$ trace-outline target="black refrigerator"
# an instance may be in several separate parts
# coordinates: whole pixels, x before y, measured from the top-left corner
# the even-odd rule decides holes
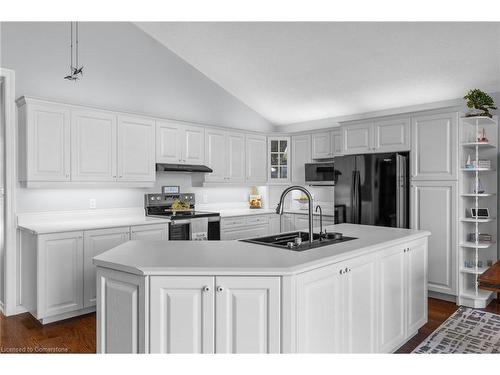
[[[409,153],[383,153],[381,154],[371,154],[340,156],[334,158],[335,178],[335,188],[334,195],[336,212],[338,216],[338,222],[405,228],[409,228],[409,177],[408,173],[409,163]]]

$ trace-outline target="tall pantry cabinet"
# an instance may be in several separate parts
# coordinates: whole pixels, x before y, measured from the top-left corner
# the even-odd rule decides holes
[[[411,210],[410,225],[412,229],[428,230],[433,234],[429,237],[428,254],[429,263],[428,282],[429,291],[451,296],[457,296],[457,236],[458,222],[457,209],[458,197],[457,193],[458,175],[458,119],[459,113],[454,111],[436,112],[412,116],[411,121],[411,187],[410,198]]]

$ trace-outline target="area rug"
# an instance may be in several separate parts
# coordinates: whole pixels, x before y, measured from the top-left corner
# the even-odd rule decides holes
[[[475,353],[500,353],[500,315],[465,307],[461,307],[451,316],[437,329],[420,344],[412,353],[425,354],[435,353],[440,354],[454,353],[458,354]]]

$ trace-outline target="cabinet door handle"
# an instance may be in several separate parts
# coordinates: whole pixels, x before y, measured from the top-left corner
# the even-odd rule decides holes
[[[217,286],[217,292],[219,292],[219,293],[224,291],[223,287],[221,286]]]
[[[211,290],[209,286],[204,286],[203,289],[204,292],[209,292]]]
[[[343,274],[343,270],[342,269],[338,272],[342,275]]]

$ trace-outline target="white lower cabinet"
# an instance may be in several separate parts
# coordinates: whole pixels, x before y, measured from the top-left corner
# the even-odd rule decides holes
[[[62,233],[42,235],[38,239],[37,291],[36,316],[39,320],[51,316],[71,312],[83,308],[83,232],[67,232]]]
[[[154,225],[146,225],[134,226],[130,228],[130,240],[168,240],[168,224],[156,224]]]
[[[274,233],[270,231],[269,215],[256,215],[255,216],[224,218],[221,221],[221,240],[235,240],[248,238],[265,236]]]
[[[84,232],[84,271],[84,307],[94,306],[96,302],[96,268],[92,263],[92,258],[125,242],[129,240],[130,232],[130,227],[122,227],[120,228],[102,229],[87,231]]]
[[[151,320],[150,331],[150,353],[214,353],[214,330],[215,326],[214,293],[214,277],[208,276],[160,276],[151,278],[150,287]]]
[[[280,349],[280,277],[196,276],[152,276],[150,284],[150,352],[155,353],[226,353],[278,353]]]

